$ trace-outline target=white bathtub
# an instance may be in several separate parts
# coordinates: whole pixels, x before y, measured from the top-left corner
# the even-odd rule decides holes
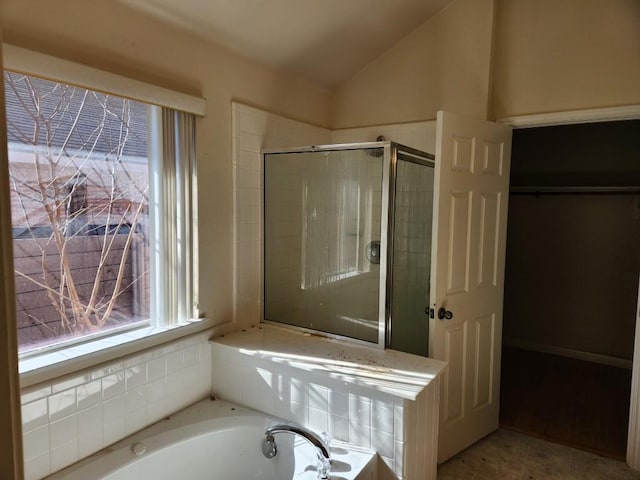
[[[115,444],[49,477],[51,479],[88,480],[94,479],[117,480],[151,479],[156,480],[209,480],[213,479],[230,480],[311,480],[317,478],[315,449],[306,441],[289,434],[276,434],[278,453],[274,459],[266,459],[260,451],[265,429],[269,426],[283,421],[225,401],[206,399]],[[336,442],[332,446],[332,465],[331,478],[338,480],[375,480],[377,476],[377,461],[374,453]]]

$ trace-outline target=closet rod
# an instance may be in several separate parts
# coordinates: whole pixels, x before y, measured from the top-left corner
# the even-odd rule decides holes
[[[640,194],[640,187],[632,186],[514,186],[510,188],[510,194],[523,195],[539,195],[550,194],[561,195],[582,194],[595,195],[599,194],[614,195],[635,195]]]

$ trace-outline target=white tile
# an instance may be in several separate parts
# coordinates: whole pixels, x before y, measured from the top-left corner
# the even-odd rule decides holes
[[[51,395],[48,399],[49,420],[52,421],[62,418],[75,412],[76,410],[76,394],[75,389],[72,389]]]
[[[217,396],[221,398],[227,398],[227,392],[228,388],[227,383],[227,372],[228,368],[227,363],[221,360],[215,360],[214,358],[211,372],[212,372],[211,380],[212,384],[211,388],[213,393]]]
[[[102,390],[103,400],[106,400],[122,394],[125,390],[125,386],[124,371],[121,371],[102,378]]]
[[[182,351],[178,350],[170,353],[166,356],[166,369],[167,375],[182,369]]]
[[[92,371],[91,375],[92,379],[98,379],[114,374],[123,370],[124,368],[124,361],[119,361],[115,362],[105,365],[101,366]]]
[[[322,411],[326,413],[329,411],[329,391],[327,387],[321,385],[313,384],[313,383],[309,385],[309,407],[318,410]]]
[[[147,403],[146,396],[146,388],[147,387],[143,386],[136,389],[129,391],[125,392],[126,414],[131,413],[145,408]]]
[[[147,408],[147,419],[150,424],[155,422],[172,413],[172,412],[168,410],[166,403],[166,399],[164,397],[156,402],[152,402],[148,403]]]
[[[178,393],[167,394],[164,399],[165,405],[166,410],[168,414],[174,413],[180,410],[185,406],[183,396],[180,392],[176,392]]]
[[[183,349],[183,365],[186,366],[192,365],[198,362],[199,358],[199,347],[196,343],[196,345],[192,345],[187,347]]]
[[[328,432],[329,430],[328,426],[329,422],[329,416],[326,410],[319,410],[309,407],[309,411],[308,426],[311,430],[317,433]]]
[[[228,400],[232,401],[241,402],[242,398],[242,383],[241,379],[242,369],[241,365],[234,363],[229,363],[229,370],[227,376],[229,380],[227,384],[227,390]]]
[[[52,393],[58,393],[77,386],[82,384],[91,379],[89,375],[77,375],[70,378],[52,384]]]
[[[348,395],[332,389],[329,393],[329,411],[331,415],[337,416],[345,419],[349,417],[349,399]]]
[[[147,381],[152,382],[156,380],[165,376],[166,372],[166,361],[164,357],[158,357],[148,361],[147,364]]]
[[[393,434],[385,433],[378,431],[372,430],[371,435],[371,448],[379,454],[384,457],[393,458],[394,454],[394,439]]]
[[[98,436],[102,442],[103,420],[103,404],[98,404],[77,413],[78,431],[78,437]]]
[[[404,410],[403,404],[404,402],[396,400],[394,404],[394,436],[396,441],[406,441],[405,428],[404,429],[405,419],[403,414]]]
[[[43,478],[51,473],[50,458],[50,454],[47,450],[47,453],[25,461],[24,464],[24,472],[25,480],[35,480]]]
[[[260,154],[256,152],[252,152],[244,150],[237,151],[237,168],[248,169],[259,170],[261,158]]]
[[[27,432],[48,424],[49,419],[48,412],[48,401],[45,397],[30,403],[22,405],[22,424],[23,432]]]
[[[238,112],[237,122],[241,132],[242,131],[260,136],[263,136],[266,130],[268,114],[255,110],[251,112],[243,111]]]
[[[241,131],[239,136],[239,140],[238,144],[241,150],[244,150],[254,152],[260,152],[262,148],[263,140],[262,135],[258,135],[242,131]]]
[[[413,454],[411,451],[411,445],[407,443],[399,442],[395,442],[394,463],[394,472],[398,475],[406,477],[410,476],[411,472],[409,472],[410,466],[409,460],[413,455],[415,458],[415,447]]]
[[[125,420],[126,408],[124,395],[120,395],[103,402],[103,421],[104,443],[105,446],[109,445],[119,440],[124,437],[125,427]]]
[[[241,368],[241,375],[240,379],[242,391],[241,396],[241,402],[253,408],[257,408],[258,382],[259,377],[257,372],[254,368],[243,366]]]
[[[290,391],[289,397],[291,402],[299,403],[306,405],[308,404],[308,384],[302,380],[298,378],[291,378],[289,387]]]
[[[372,430],[379,431],[393,435],[394,433],[394,410],[393,399],[391,405],[380,402],[372,401],[371,422],[371,426]]]
[[[364,427],[369,428],[371,424],[371,403],[370,398],[350,393],[349,396],[349,418],[350,424],[354,425],[356,424]]]
[[[74,463],[79,459],[78,454],[78,441],[77,440],[62,444],[51,450],[51,468],[52,472],[60,470]]]
[[[29,460],[49,453],[50,446],[49,431],[49,426],[47,425],[23,434],[23,452],[25,460]]]
[[[275,399],[273,405],[272,411],[265,413],[284,419],[291,419],[292,416],[289,403],[281,400]]]
[[[166,381],[164,377],[149,383],[146,386],[146,397],[148,403],[156,403],[162,400],[165,394],[165,385]]]
[[[415,443],[415,439],[417,438],[417,425],[416,402],[414,401],[409,401],[405,403],[405,407],[403,411],[403,419],[404,439],[408,442]]]
[[[57,446],[71,442],[77,442],[78,436],[77,414],[73,414],[50,423],[49,427],[50,441],[51,448],[57,448]]]
[[[40,388],[35,389],[27,390],[21,396],[21,403],[24,404],[29,403],[33,401],[47,397],[51,394],[51,385],[46,387]]]
[[[151,359],[153,355],[151,351],[148,351],[141,354],[138,354],[130,357],[125,360],[125,366],[126,368],[135,366],[146,362]]]
[[[162,346],[161,348],[154,350],[152,357],[154,358],[165,357],[171,353],[178,351],[180,348],[179,342],[172,342]]]
[[[201,361],[198,366],[199,372],[199,380],[201,391],[202,392],[207,395],[211,393],[212,381],[211,368],[212,370],[211,360],[207,361]]]
[[[276,388],[273,387],[274,377],[272,372],[263,368],[258,368],[257,392],[258,410],[265,412],[273,412],[277,396]]]
[[[212,363],[210,361],[212,357],[212,345],[207,341],[206,341],[199,344],[199,357],[201,361],[208,361],[208,363]]]
[[[100,379],[98,379],[83,385],[78,386],[76,389],[77,405],[78,410],[82,410],[90,407],[98,403],[102,400],[102,383]]]
[[[308,420],[308,408],[305,404],[294,402],[290,402],[289,406],[290,412],[290,419],[302,425],[306,425]]]
[[[175,372],[168,374],[166,378],[165,389],[167,395],[181,394],[184,387],[183,372],[180,370]]]
[[[347,442],[349,441],[349,424],[347,419],[339,416],[329,415],[329,432],[332,438],[342,441]]]
[[[125,434],[129,435],[136,432],[141,430],[150,424],[149,423],[147,418],[147,414],[146,403],[144,407],[137,410],[126,413],[125,420]]]
[[[184,388],[183,392],[185,400],[187,400],[191,403],[203,398],[201,375],[200,377],[200,369],[198,364],[194,364],[184,368],[183,373]]]
[[[367,448],[371,448],[371,432],[370,428],[369,428],[357,423],[349,422],[349,442],[362,447]]]
[[[125,387],[126,391],[129,391],[138,389],[146,383],[146,363],[142,363],[125,369]]]
[[[100,431],[100,435],[91,435],[87,437],[79,437],[78,446],[78,459],[82,459],[87,457],[99,451],[104,447],[102,437],[102,431]]]
[[[78,429],[79,447],[78,454],[80,458],[87,456],[103,447],[103,408],[102,403],[91,407],[78,413]]]

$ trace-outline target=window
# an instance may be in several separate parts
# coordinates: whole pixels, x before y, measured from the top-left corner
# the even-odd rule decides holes
[[[193,115],[106,93],[6,70],[4,77],[6,106],[19,350],[23,356],[139,327],[182,324],[197,315],[194,273],[194,249],[195,229],[192,204],[195,191],[194,132]]]

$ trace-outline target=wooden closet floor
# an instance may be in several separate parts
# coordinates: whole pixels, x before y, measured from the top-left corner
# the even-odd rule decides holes
[[[617,459],[625,459],[626,451],[631,381],[631,370],[624,369],[547,354],[505,347],[502,352],[502,366],[500,420],[500,427],[517,431]]]

